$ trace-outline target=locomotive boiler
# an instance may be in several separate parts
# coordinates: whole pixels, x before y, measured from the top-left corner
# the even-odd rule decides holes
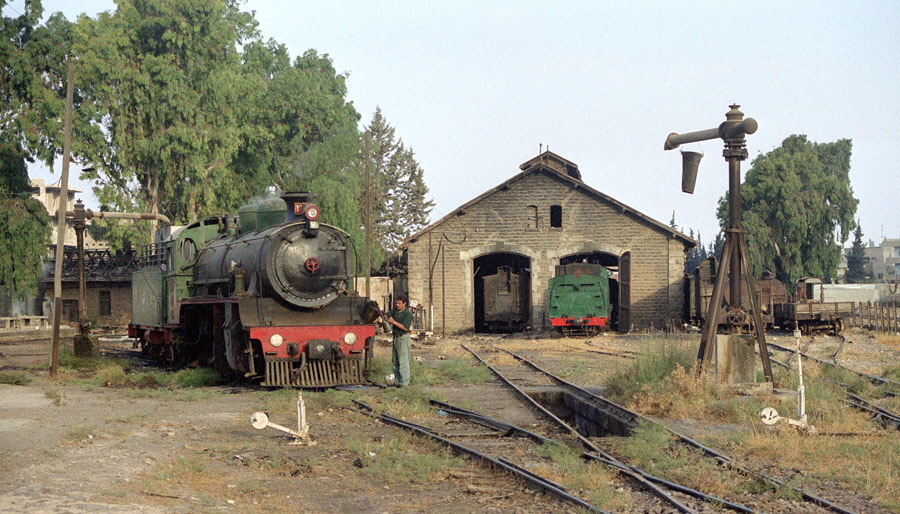
[[[365,370],[370,369],[378,305],[356,294],[352,284],[353,257],[350,237],[340,229],[318,221],[319,211],[310,193],[291,193],[240,209],[237,217],[229,215],[194,222],[144,253],[141,269],[133,274],[133,307],[129,333],[145,353],[164,359],[169,365],[211,365],[226,376],[239,376],[260,381],[263,386],[324,387],[363,383]]]

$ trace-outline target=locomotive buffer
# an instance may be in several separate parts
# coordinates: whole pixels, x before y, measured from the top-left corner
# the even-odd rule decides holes
[[[725,121],[716,128],[683,134],[670,133],[665,141],[664,150],[673,150],[682,144],[720,138],[725,142],[723,155],[729,166],[729,216],[721,264],[704,321],[698,355],[698,362],[700,370],[710,364],[716,351],[717,332],[738,336],[748,333],[755,337],[766,380],[774,384],[756,292],[750,269],[743,225],[740,185],[740,163],[748,157],[745,135],[756,133],[759,124],[752,118],[745,118],[738,105],[731,105]],[[693,194],[701,153],[682,151],[683,166],[682,191]],[[747,286],[749,311],[743,303],[742,288]],[[727,299],[725,295],[726,281],[730,292]]]

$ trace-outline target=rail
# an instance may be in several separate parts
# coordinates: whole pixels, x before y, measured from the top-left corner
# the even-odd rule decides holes
[[[360,408],[354,411],[373,417],[385,423],[405,429],[421,437],[426,437],[450,447],[455,452],[469,457],[493,469],[502,470],[527,483],[530,488],[535,489],[564,501],[570,502],[591,512],[603,513],[607,512],[601,510],[587,502],[568,493],[560,486],[549,480],[534,474],[512,463],[505,459],[492,457],[438,435],[430,429],[384,413],[376,413],[372,407],[356,399],[352,402]]]
[[[511,355],[518,360],[538,371],[550,377],[555,381],[568,387],[582,392],[604,403],[608,403],[616,409],[626,412],[637,421],[639,419],[651,424],[660,426],[675,436],[684,443],[697,449],[715,459],[723,465],[747,476],[755,477],[778,488],[786,487],[800,495],[804,500],[823,508],[841,514],[856,514],[856,512],[836,504],[828,500],[812,494],[798,487],[793,486],[782,480],[757,472],[738,463],[732,458],[708,447],[686,436],[668,428],[638,413],[629,410],[603,397],[570,383],[540,367],[527,359],[508,350],[494,346],[495,348]],[[503,377],[469,348],[463,345],[463,347],[491,369],[497,375]],[[514,385],[510,385],[518,390]]]

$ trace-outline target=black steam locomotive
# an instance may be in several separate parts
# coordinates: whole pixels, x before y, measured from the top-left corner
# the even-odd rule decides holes
[[[380,312],[376,303],[357,295],[351,284],[353,266],[350,237],[340,229],[318,222],[319,211],[310,193],[291,193],[240,209],[237,217],[230,215],[195,222],[174,233],[168,240],[151,246],[141,257],[141,268],[133,274],[132,322],[128,331],[144,353],[164,359],[169,365],[212,365],[223,374],[261,380],[262,386],[325,387],[363,383],[363,373],[371,367],[375,328],[373,323]]]

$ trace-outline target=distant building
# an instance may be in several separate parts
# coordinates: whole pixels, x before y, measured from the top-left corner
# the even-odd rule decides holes
[[[894,239],[884,238],[880,246],[874,246],[874,243],[870,241],[869,245],[865,250],[865,254],[867,258],[866,269],[871,273],[874,280],[878,282],[885,282],[894,283],[900,281],[900,239]]]
[[[56,183],[47,186],[43,179],[30,179],[32,190],[32,198],[36,199],[44,205],[52,220],[52,229],[51,244],[56,245],[58,237],[57,232],[56,215],[60,202],[61,186]],[[76,247],[77,241],[71,219],[66,219],[66,234],[64,245]],[[65,210],[73,211],[76,201],[76,195],[84,191],[77,188],[68,188],[67,200]],[[106,248],[107,244],[95,241],[86,231],[85,236],[85,249]]]
[[[110,252],[107,243],[93,239],[86,230],[84,236],[86,290],[85,295],[87,316],[93,326],[124,326],[130,318],[131,304],[131,272],[133,268],[133,255],[129,252],[114,254]],[[43,179],[31,179],[32,196],[43,204],[51,218],[52,233],[46,261],[43,283],[40,288],[42,292],[42,309],[45,316],[51,317],[54,298],[55,249],[58,240],[56,219],[55,217],[61,203],[61,186],[57,183],[46,185]],[[77,241],[72,219],[66,218],[62,281],[62,323],[73,325],[78,321],[79,306],[79,287]],[[65,205],[67,211],[74,210],[78,194],[84,192],[77,188],[69,188]]]

